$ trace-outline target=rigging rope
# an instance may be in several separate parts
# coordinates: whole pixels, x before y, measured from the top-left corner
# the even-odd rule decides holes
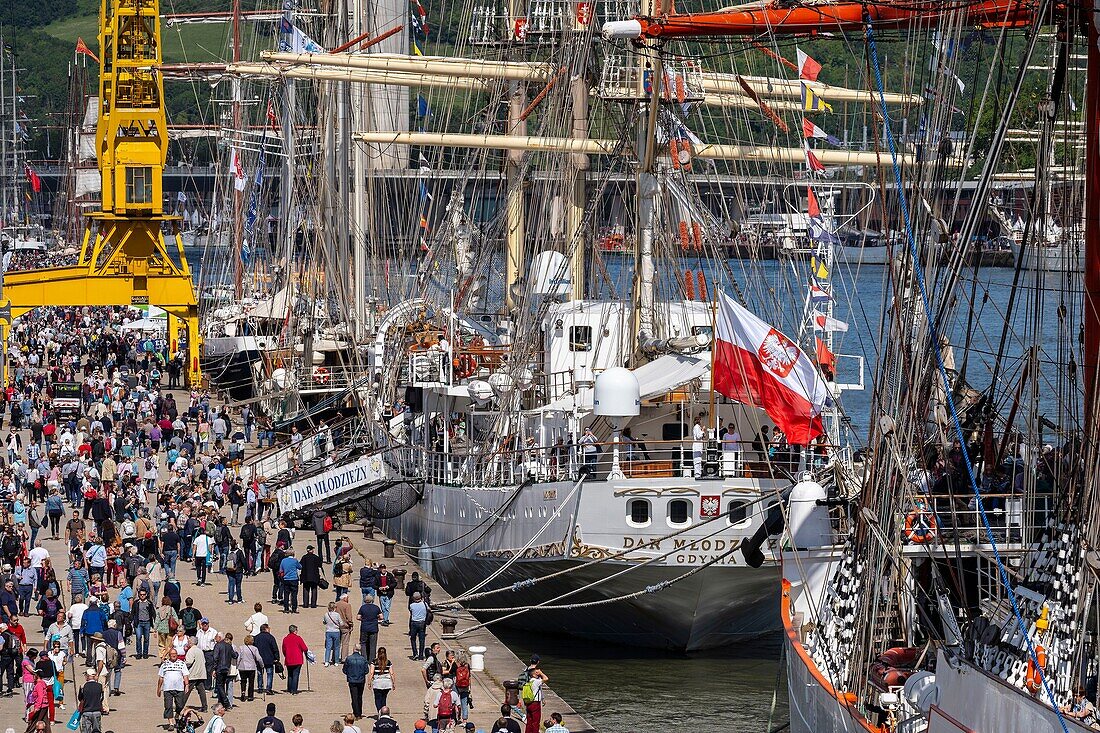
[[[1064,733],[1070,732],[1049,684],[1046,672],[1039,662],[1035,647],[1022,616],[1017,599],[1000,554],[976,478],[963,429],[956,407],[949,376],[944,363],[939,331],[933,320],[925,279],[911,222],[907,198],[904,189],[893,130],[888,118],[884,86],[874,36],[872,23],[867,19],[866,36],[884,120],[884,130],[890,153],[898,199],[919,291],[929,332],[937,369],[944,386],[946,401],[958,439],[963,447],[961,453],[975,501],[999,572],[1000,580],[1010,601],[1017,626],[1027,644],[1032,663],[1038,671],[1043,688]]]

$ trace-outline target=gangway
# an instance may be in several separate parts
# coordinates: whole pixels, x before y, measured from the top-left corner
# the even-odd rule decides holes
[[[96,133],[98,166],[102,180],[102,209],[91,214],[76,266],[34,269],[5,275],[0,298],[0,337],[5,344],[12,319],[38,307],[52,305],[92,306],[157,305],[169,313],[170,350],[179,349],[177,320],[186,325],[187,373],[190,384],[197,385],[201,377],[198,305],[179,230],[180,217],[164,213],[162,180],[169,140],[160,67],[162,55],[158,0],[101,0],[99,38],[101,64],[99,83],[101,111]],[[175,246],[169,249],[162,229],[172,227]],[[7,383],[6,362],[0,365],[0,383]]]

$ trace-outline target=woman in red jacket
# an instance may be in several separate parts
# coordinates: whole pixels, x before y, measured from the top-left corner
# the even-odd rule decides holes
[[[292,694],[298,694],[298,686],[301,669],[306,662],[306,656],[309,650],[303,638],[297,634],[297,625],[289,625],[288,633],[283,639],[281,644],[287,672],[287,691]]]

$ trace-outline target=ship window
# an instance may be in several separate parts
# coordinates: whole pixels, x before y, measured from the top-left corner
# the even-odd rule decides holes
[[[739,524],[745,521],[749,518],[749,503],[744,501],[735,500],[728,503],[727,512],[728,522],[732,525]]]
[[[629,525],[636,526],[649,526],[651,519],[651,506],[649,501],[645,499],[631,499],[627,505],[627,520]]]
[[[126,167],[126,202],[134,204],[146,204],[152,202],[152,167]]]
[[[572,326],[570,329],[570,350],[574,352],[583,352],[590,351],[592,347],[592,326]]]
[[[691,502],[684,499],[674,499],[668,503],[668,523],[671,525],[685,525],[690,521],[691,511]]]

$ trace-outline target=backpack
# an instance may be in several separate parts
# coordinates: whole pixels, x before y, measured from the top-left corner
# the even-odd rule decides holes
[[[470,666],[462,664],[457,667],[455,675],[455,687],[462,689],[468,689],[470,686]]]
[[[332,531],[333,527],[333,521],[331,516],[326,515],[323,520],[323,531],[327,533]]]
[[[445,718],[449,718],[453,716],[454,708],[452,694],[450,690],[442,689],[437,711],[437,717],[441,719]]]
[[[118,649],[109,644],[103,644],[106,648],[106,665],[108,669],[114,669],[117,667],[119,659],[119,654]]]
[[[521,690],[521,700],[526,705],[530,704],[535,701],[535,692],[532,679],[528,679],[524,684]]]
[[[0,547],[5,555],[14,555],[20,550],[20,541],[15,535],[9,534],[4,537],[2,544]]]
[[[237,569],[237,551],[232,550],[227,554],[226,565],[226,570],[230,572],[235,572]]]

